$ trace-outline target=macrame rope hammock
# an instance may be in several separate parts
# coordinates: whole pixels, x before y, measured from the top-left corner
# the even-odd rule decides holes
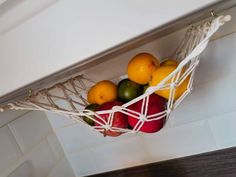
[[[81,75],[70,79],[62,83],[59,83],[49,88],[44,89],[35,93],[30,93],[29,97],[6,105],[7,109],[22,110],[34,110],[47,111],[65,115],[78,122],[84,122],[83,116],[89,117],[91,119],[96,122],[96,126],[92,126],[93,129],[101,132],[105,130],[110,130],[114,132],[130,132],[132,133],[139,132],[144,123],[163,119],[167,122],[171,113],[183,100],[187,95],[191,92],[192,88],[195,70],[199,63],[199,56],[206,47],[211,37],[225,22],[230,21],[231,16],[227,15],[225,16],[221,16],[215,17],[211,20],[200,24],[196,26],[192,26],[187,30],[184,38],[176,50],[172,58],[181,61],[177,68],[157,85],[148,88],[144,94],[120,106],[115,106],[109,110],[94,112],[90,110],[84,109],[86,105],[88,105],[86,98],[87,91],[94,82],[87,78]],[[170,89],[170,94],[166,108],[164,111],[149,115],[147,114],[148,110],[149,98],[151,94],[158,90],[162,90],[164,89]],[[114,127],[113,124],[114,114],[118,112],[128,115],[131,115],[137,119],[137,124],[131,129]],[[190,77],[186,91],[176,100],[174,98],[175,92],[177,87],[180,86],[187,77]],[[139,101],[142,100],[142,105],[141,112],[137,112],[128,108],[129,106]],[[100,114],[109,114],[107,121],[103,120]],[[95,117],[100,118],[99,122]]]

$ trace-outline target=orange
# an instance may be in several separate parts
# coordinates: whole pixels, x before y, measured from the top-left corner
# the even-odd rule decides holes
[[[170,66],[168,65],[178,66],[179,63],[175,60],[171,59],[167,59],[163,61],[163,63],[162,61],[160,65],[163,66],[168,66],[166,65]]]
[[[96,104],[95,97],[95,91],[97,91],[93,88],[94,86],[90,88],[87,95],[87,101],[91,104]]]
[[[144,85],[148,83],[149,83],[151,75],[152,72],[157,69],[160,65],[159,61],[153,56],[151,54],[145,53],[140,53],[131,59],[129,63],[127,68],[128,78],[133,81],[139,84]]]
[[[116,85],[112,82],[108,80],[104,80],[97,83],[93,86],[92,86],[88,92],[87,97],[88,102],[91,104],[98,104],[100,105],[107,102],[113,101],[117,99],[118,93]]]
[[[162,66],[155,70],[152,74],[150,82],[150,86],[156,86],[158,84],[170,74],[178,67],[176,66],[170,65],[168,66]],[[182,83],[181,85],[177,87],[175,91],[174,100],[178,99],[187,89],[188,84],[189,80],[189,75]],[[154,93],[158,94],[160,96],[165,97],[163,98],[169,99],[170,91],[170,89],[162,89],[164,90],[159,90]],[[171,79],[167,81],[167,83],[171,83]],[[183,71],[184,73],[184,70]]]

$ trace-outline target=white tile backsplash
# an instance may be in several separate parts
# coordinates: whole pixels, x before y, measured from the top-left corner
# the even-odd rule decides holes
[[[219,149],[225,148],[232,147],[236,146],[236,111],[234,112],[232,112],[224,114],[219,115],[213,118],[208,120],[209,122],[210,127],[214,137]]]
[[[17,118],[27,113],[27,111],[13,110],[8,110],[4,112],[1,112],[0,115],[0,127],[1,127],[5,125],[12,121],[13,121]]]
[[[46,137],[46,135],[52,132],[52,129],[48,120],[46,116],[43,112],[35,111],[26,114],[9,124],[9,126],[13,132],[16,137],[16,139],[19,143],[23,152],[25,153],[29,150],[39,142]]]
[[[7,176],[8,177],[32,177],[33,175],[33,170],[32,172],[33,167],[32,169],[32,164],[26,161],[26,162],[23,163],[12,172],[12,173]]]
[[[15,140],[7,126],[0,128],[0,172],[4,170],[6,168],[12,163],[16,160],[22,155],[19,149],[18,145],[17,145]]]
[[[47,140],[49,145],[52,150],[54,155],[55,155],[56,159],[58,160],[65,156],[65,154],[61,144],[60,143],[57,136],[55,134],[51,134],[47,136]]]
[[[75,123],[75,121],[69,118],[64,115],[53,113],[49,112],[45,112],[45,113],[51,124],[54,129],[57,129],[65,126],[70,125]]]
[[[27,161],[23,163],[19,166],[12,172],[6,177],[31,177],[33,176],[32,165],[30,162]]]
[[[100,171],[101,172],[130,167],[150,162],[150,158],[149,153],[146,148],[145,145],[142,140],[139,136],[128,138],[119,141],[113,142],[103,145],[91,148],[92,156],[98,167]]]
[[[78,124],[62,129],[61,128],[58,132],[57,130],[57,134],[62,143],[65,150],[69,152],[74,151],[75,151],[86,148],[90,146],[92,146],[98,143],[106,143],[107,141],[111,141],[111,138],[104,138],[101,133],[100,135],[98,132],[96,132],[85,125],[81,124]]]
[[[172,128],[166,129],[155,134],[143,134],[142,136],[146,147],[148,152],[150,153],[151,161],[155,162],[180,157],[211,151],[216,149],[216,145],[208,125],[206,121],[200,121],[192,123]]]
[[[187,98],[172,115],[172,122],[174,126],[180,125],[182,124],[209,118],[222,114],[236,110],[236,91],[236,69],[235,71],[236,61],[235,59],[236,55],[236,33],[232,34],[217,40],[211,41],[206,49],[201,56],[200,63],[199,67],[197,69],[194,82],[195,87],[192,94],[187,97]]]
[[[38,112],[34,111],[26,114],[18,118],[1,128],[0,129],[0,176],[23,176],[46,177],[53,170],[55,175],[59,169],[53,168],[56,166],[60,159],[65,158],[65,154],[58,140],[57,136],[53,133],[52,128],[49,121],[46,116],[43,112]],[[64,170],[61,168],[64,172],[59,174],[69,174],[65,176],[73,177],[74,171],[67,166],[70,166],[68,161],[63,163],[65,166]],[[30,164],[29,166],[24,166],[25,163]]]
[[[25,158],[32,163],[34,171],[34,175],[37,177],[43,177],[47,176],[52,168],[56,165],[57,161],[57,160],[54,154],[47,141],[45,140],[44,140],[34,148],[27,154]]]
[[[231,78],[235,76],[236,74],[235,65],[236,67],[236,59],[235,61],[236,51],[235,49],[236,45],[236,33],[229,35],[217,40],[210,42],[206,49],[201,56],[200,64],[198,68],[197,69],[196,75],[195,82],[197,85],[204,84],[211,82],[223,80],[226,78]]]
[[[108,137],[104,137],[103,134],[100,133],[81,123],[80,123],[75,124],[75,125],[61,129],[57,131],[57,135],[62,143],[62,144],[66,151],[71,152],[76,151],[90,147],[108,143],[113,141],[117,141],[123,139],[125,139],[129,137],[136,136],[133,134],[125,134],[121,136],[115,138],[107,136]]]
[[[67,159],[63,158],[64,159],[61,159],[51,171],[48,176],[49,177],[76,177],[70,164]]]
[[[236,95],[232,80],[228,78],[228,79],[207,83],[200,85],[196,85],[195,89],[192,94],[187,97],[171,115],[171,125],[176,126],[191,122],[207,119],[218,115],[236,110]]]
[[[150,158],[148,153],[146,150],[141,138],[137,136],[135,137],[130,137],[125,139],[109,142],[109,143],[84,149],[75,153],[71,153],[69,156],[70,161],[75,169],[78,176],[84,176],[103,172],[112,170],[140,165],[144,163],[148,163]]]
[[[99,172],[98,168],[96,164],[97,162],[95,161],[93,156],[90,150],[88,149],[84,149],[86,150],[82,150],[75,154],[69,155],[69,160],[72,165],[73,168],[75,169],[76,175],[80,176],[84,176],[92,174]],[[103,163],[102,161],[101,163]]]

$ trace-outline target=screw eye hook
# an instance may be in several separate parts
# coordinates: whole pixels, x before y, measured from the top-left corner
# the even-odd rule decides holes
[[[33,95],[33,91],[34,90],[30,89],[28,91],[28,97],[31,97]]]
[[[210,15],[213,17],[218,17],[217,13],[216,15],[214,11],[215,10],[210,10]]]

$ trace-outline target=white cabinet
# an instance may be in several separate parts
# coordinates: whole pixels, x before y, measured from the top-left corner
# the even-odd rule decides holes
[[[85,60],[90,57],[104,51],[153,29],[206,6],[219,0],[181,0],[177,1],[169,0],[151,0],[147,1],[143,0],[123,0],[119,1],[99,0],[59,0],[61,1],[52,0],[34,1],[26,0],[11,9],[4,14],[0,15],[1,28],[0,29],[0,56],[1,60],[0,69],[0,75],[5,77],[0,77],[1,88],[0,89],[0,97],[17,89],[70,66]]]

